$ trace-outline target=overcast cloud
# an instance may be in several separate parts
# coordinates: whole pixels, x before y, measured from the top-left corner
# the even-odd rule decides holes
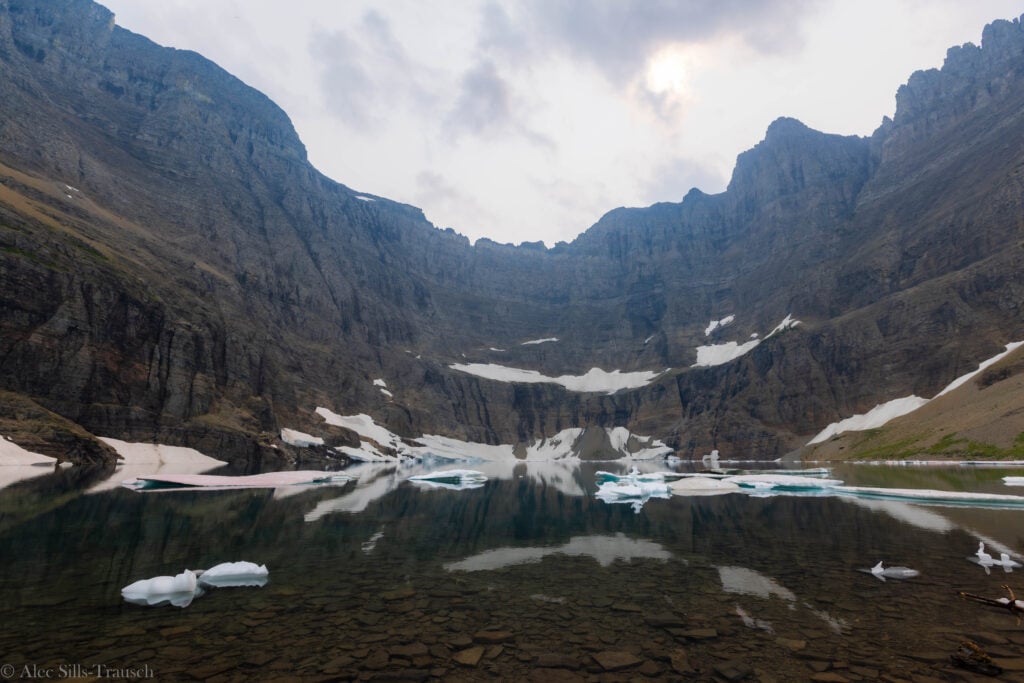
[[[994,19],[1018,17],[1024,6],[1005,0],[862,0],[553,0],[420,2],[416,1],[242,0],[107,0],[119,24],[163,44],[198,51],[273,99],[290,115],[317,169],[354,189],[415,204],[439,227],[451,227],[473,239],[483,236],[507,242],[571,240],[614,207],[680,200],[693,185],[710,194],[724,190],[737,155],[759,142],[772,119],[790,115],[828,133],[869,135],[894,108],[896,90],[915,69],[939,67],[948,47],[980,39],[983,26]]]

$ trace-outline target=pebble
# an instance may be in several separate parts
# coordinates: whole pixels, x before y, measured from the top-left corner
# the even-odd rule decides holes
[[[617,671],[636,666],[643,661],[631,653],[618,651],[603,651],[592,655],[593,659],[606,671]]]

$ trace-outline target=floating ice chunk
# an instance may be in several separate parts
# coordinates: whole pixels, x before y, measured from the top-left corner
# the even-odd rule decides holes
[[[830,489],[843,483],[841,480],[795,475],[769,474],[753,474],[749,475],[739,475],[728,477],[724,480],[743,488],[766,489],[781,491],[807,491],[821,489]]]
[[[731,493],[739,491],[740,487],[735,483],[715,478],[693,476],[674,481],[669,486],[670,491],[675,495],[697,496],[718,495]]]
[[[479,488],[483,486],[487,480],[487,476],[477,470],[456,470],[441,470],[408,477],[412,481],[429,486],[454,490],[466,490]]]
[[[905,500],[923,504],[996,508],[1024,508],[1024,497],[1012,495],[969,492],[947,491],[927,489],[911,489],[847,486],[836,486],[829,490],[840,495],[850,495],[867,498],[897,500]]]
[[[907,579],[919,576],[920,572],[911,568],[900,566],[884,568],[881,560],[875,566],[867,570],[860,570],[871,574],[883,582],[888,578],[899,579]]]
[[[188,474],[148,475],[125,481],[124,486],[138,490],[170,489],[181,488],[211,488],[216,489],[239,488],[274,488],[284,486],[347,482],[352,478],[348,475],[337,472],[315,471],[300,471],[271,472],[254,475],[237,476],[219,475]]]
[[[202,572],[197,572],[199,583],[206,587],[233,587],[252,586],[261,587],[267,583],[269,573],[266,565],[257,565],[251,562],[242,561],[218,564]]]
[[[1022,566],[1022,564],[1014,560],[1006,553],[1001,553],[998,563],[1000,565],[1007,571],[1012,571],[1013,568],[1018,568]]]
[[[613,504],[622,503],[630,504],[633,508],[634,512],[638,512],[650,498],[668,498],[672,495],[665,482],[663,473],[641,474],[634,467],[628,475],[617,475],[607,472],[598,472],[599,486],[594,496],[605,502]]]
[[[186,570],[176,576],[158,576],[150,579],[140,580],[126,586],[121,591],[122,597],[129,603],[147,606],[158,606],[169,604],[178,607],[187,607],[195,597],[202,595],[203,590],[198,584],[196,573],[191,570]]]

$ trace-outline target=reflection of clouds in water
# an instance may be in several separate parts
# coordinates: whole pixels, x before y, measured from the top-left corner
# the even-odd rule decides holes
[[[0,490],[19,481],[33,478],[54,472],[53,460],[49,463],[19,465],[0,465]]]
[[[947,518],[940,514],[906,502],[848,497],[841,496],[837,499],[877,512],[882,512],[897,520],[918,528],[939,533],[945,533],[958,527]]]
[[[846,620],[839,617],[834,617],[824,610],[818,610],[814,608],[808,603],[804,601],[804,606],[814,615],[825,622],[832,631],[837,634],[843,634],[849,628],[849,624]]]
[[[1005,553],[1011,557],[1022,557],[1006,544],[965,526],[961,526],[941,514],[924,508],[920,505],[899,501],[860,498],[841,496],[837,499],[877,512],[882,512],[897,520],[914,527],[938,533],[945,533],[957,529],[961,529],[1001,553]],[[968,557],[973,561],[976,559]]]
[[[796,595],[773,579],[754,570],[736,566],[719,566],[718,569],[723,588],[726,592],[768,599],[774,595],[788,602],[791,610],[796,610]],[[822,620],[834,633],[841,634],[850,627],[846,620],[831,616],[827,611],[814,609],[809,602],[804,601],[803,605],[816,617]],[[746,612],[738,605],[736,611],[746,627],[762,629],[772,633],[772,626],[770,622],[754,618]]]
[[[796,597],[793,592],[782,586],[773,579],[748,568],[733,566],[722,566],[717,567],[724,590],[729,593],[751,595],[767,599],[774,595],[788,601],[795,601]]]
[[[768,621],[755,618],[746,612],[741,606],[737,605],[736,608],[736,613],[741,619],[744,625],[749,628],[763,630],[769,633],[773,633],[774,631],[772,624]]]
[[[609,566],[617,560],[652,559],[666,561],[672,558],[672,554],[659,544],[644,540],[632,539],[621,533],[613,535],[601,535],[574,537],[567,543],[561,546],[548,547],[500,548],[486,551],[459,561],[446,564],[445,569],[449,571],[482,571],[498,569],[509,566],[538,562],[548,555],[587,556],[592,557],[603,567]]]

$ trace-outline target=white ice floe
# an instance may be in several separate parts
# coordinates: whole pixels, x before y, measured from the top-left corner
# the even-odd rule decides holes
[[[150,475],[175,474],[198,474],[228,463],[207,456],[194,449],[146,443],[130,443],[116,439],[101,437],[101,440],[111,446],[122,458],[112,476],[89,489],[88,494],[117,488],[123,481],[136,479]]]
[[[546,338],[543,338],[526,341],[521,343],[521,345],[537,345],[547,343],[558,342],[560,338],[554,337],[550,337]]]
[[[479,488],[484,486],[487,480],[487,476],[481,472],[474,470],[452,469],[450,470],[438,470],[408,477],[410,481],[434,487],[455,490],[466,490]]]
[[[635,513],[639,512],[645,503],[652,498],[671,498],[671,493],[662,473],[642,474],[634,467],[628,475],[616,475],[605,472],[596,473],[599,484],[595,497],[607,503],[616,504],[622,503],[631,505]]]
[[[928,489],[910,489],[852,486],[836,486],[829,489],[839,495],[848,495],[866,498],[897,500],[905,500],[913,503],[946,506],[967,506],[997,508],[1024,508],[1024,497],[1012,495],[972,492],[947,491]]]
[[[842,480],[820,478],[795,475],[773,474],[750,474],[725,477],[724,481],[734,484],[742,488],[759,489],[767,489],[783,491],[805,491],[822,489],[827,490],[842,484]]]
[[[981,566],[985,569],[986,574],[991,574],[991,567],[997,566],[1002,568],[1005,573],[1012,573],[1013,569],[1021,567],[1021,563],[1011,558],[1007,552],[1001,552],[998,560],[994,559],[986,550],[984,541],[980,541],[979,546],[974,556],[967,559]]]
[[[445,564],[444,568],[448,571],[463,571],[467,572],[495,570],[510,566],[538,562],[550,555],[563,555],[575,557],[591,557],[603,567],[609,566],[617,560],[630,561],[637,559],[650,559],[666,561],[672,558],[672,554],[659,544],[647,540],[627,538],[622,532],[613,535],[598,535],[574,537],[565,545],[553,547],[508,547],[488,550],[462,560]]]
[[[740,491],[740,487],[734,483],[716,478],[695,476],[680,479],[670,483],[669,488],[673,495],[690,496],[704,496],[728,494]]]
[[[725,364],[746,354],[759,345],[763,341],[752,334],[752,339],[741,344],[734,341],[727,342],[722,344],[704,345],[697,347],[697,359],[692,367],[709,367]],[[800,321],[792,319],[792,315],[788,315],[764,338],[767,339],[782,331],[799,325]]]
[[[808,442],[808,445],[823,442],[842,432],[851,431],[860,431],[879,428],[891,420],[914,411],[926,404],[928,400],[915,395],[896,399],[876,406],[867,413],[853,416],[829,425]]]
[[[919,576],[921,572],[907,567],[899,566],[885,568],[880,560],[875,566],[867,570],[860,570],[869,573],[876,578],[884,582],[888,578],[898,579],[902,580]]]
[[[827,426],[806,444],[810,445],[822,442],[840,433],[850,431],[859,431],[878,428],[895,418],[911,413],[938,397],[950,392],[964,384],[983,370],[1001,360],[1021,346],[1024,342],[1012,342],[1007,344],[1004,351],[982,362],[977,369],[955,379],[931,399],[926,399],[913,395],[895,399],[875,406],[872,410],[865,414],[853,416]]]
[[[582,393],[603,393],[612,394],[621,390],[641,388],[666,371],[648,371],[622,372],[617,369],[610,372],[595,367],[582,375],[563,375],[556,377],[544,375],[537,371],[510,367],[495,364],[471,363],[449,365],[452,369],[490,380],[511,383],[548,383],[560,385],[571,391]]]
[[[186,570],[174,576],[161,576],[137,581],[122,588],[121,593],[124,600],[130,603],[146,606],[160,606],[169,604],[178,607],[187,607],[195,598],[203,596],[207,588],[242,587],[261,587],[267,583],[268,573],[266,566],[244,561],[218,564],[207,570]]]
[[[723,589],[728,593],[751,595],[766,599],[775,596],[791,602],[796,601],[796,595],[773,579],[751,569],[738,566],[718,566],[718,570]]]
[[[187,570],[174,576],[161,576],[137,581],[122,588],[121,593],[124,600],[130,603],[147,606],[159,606],[167,604],[178,607],[187,607],[197,596],[202,594],[202,589],[198,584],[196,573],[191,570]]]
[[[204,571],[196,572],[200,584],[206,587],[222,588],[227,587],[261,587],[267,583],[269,575],[266,565],[257,565],[251,562],[239,561],[218,564]]]
[[[286,428],[281,428],[281,438],[285,443],[295,447],[306,448],[313,446],[320,446],[324,445],[324,440],[320,437],[316,437],[300,431]]]
[[[710,336],[711,333],[720,328],[730,324],[735,320],[735,315],[729,315],[719,320],[711,320],[705,330],[705,336]]]
[[[274,488],[292,486],[347,483],[352,478],[346,473],[309,470],[293,471],[270,472],[253,475],[241,475],[167,474],[143,475],[131,480],[125,480],[122,485],[137,490],[159,490],[189,488],[225,489],[250,488]]]

